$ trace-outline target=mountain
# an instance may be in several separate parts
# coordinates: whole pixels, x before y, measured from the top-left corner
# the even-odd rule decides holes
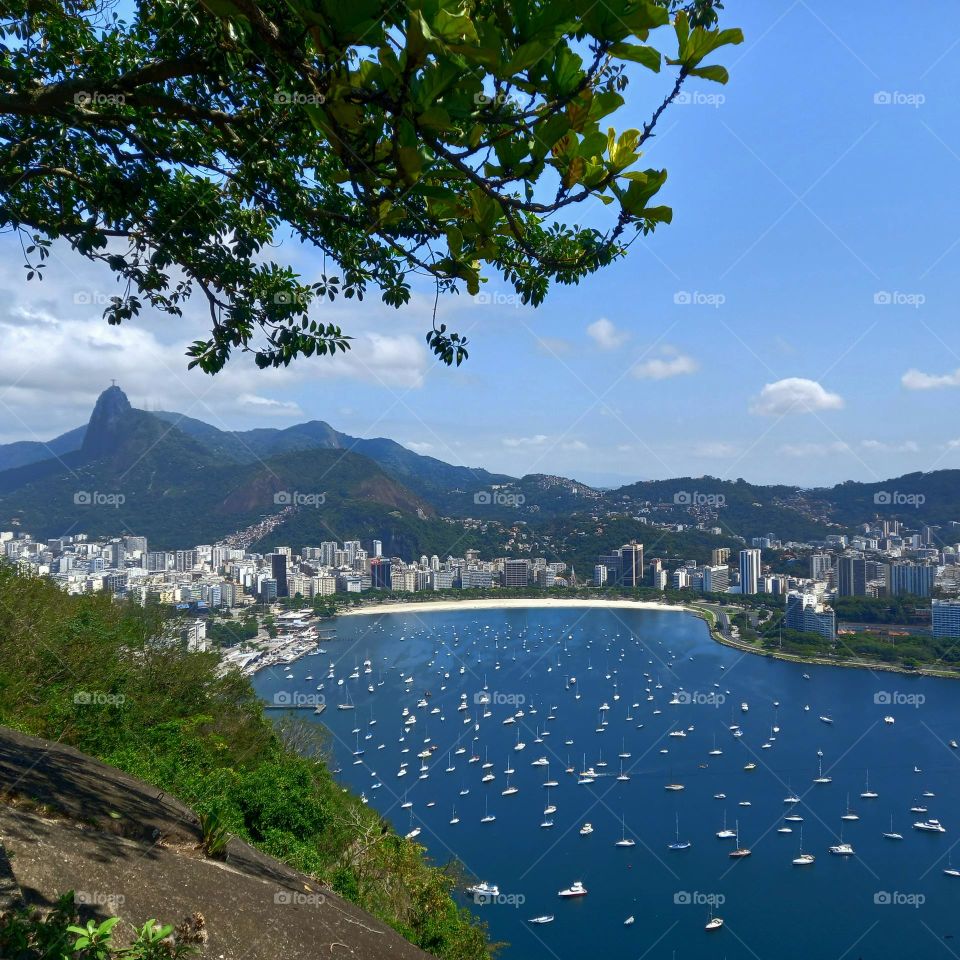
[[[86,425],[69,431],[47,442],[21,441],[0,445],[0,472],[47,459],[64,455],[77,450],[81,447],[86,430]]]
[[[362,439],[339,432],[325,422],[315,420],[282,429],[263,428],[244,431],[222,431],[204,422],[171,412],[155,412],[155,416],[172,424],[186,434],[208,445],[213,450],[239,463],[245,463],[282,453],[314,449],[336,449],[345,450],[367,457],[403,481],[412,483],[425,494],[442,497],[449,492],[461,489],[472,493],[514,480],[507,475],[491,473],[483,469],[452,465],[435,458],[418,454],[387,438]]]
[[[960,519],[960,470],[912,474],[876,483],[851,482],[815,489],[705,477],[639,482],[604,491],[568,478],[546,474],[513,477],[417,454],[389,438],[355,438],[318,419],[289,427],[226,431],[178,413],[135,410],[119,387],[110,387],[99,397],[88,424],[44,444],[0,445],[0,529],[18,527],[44,537],[71,532],[114,535],[125,530],[148,536],[157,547],[212,541],[273,516],[277,525],[259,543],[308,544],[330,539],[381,538],[387,551],[406,556],[480,549],[486,554],[542,555],[590,565],[592,555],[635,537],[649,542],[650,550],[699,558],[720,543],[715,527],[727,544],[769,534],[784,540],[821,540],[830,533],[849,532],[872,518],[905,520],[910,526],[940,525],[946,542],[957,538],[949,523]],[[660,525],[654,536],[644,530],[651,521]]]
[[[0,472],[0,529],[25,529],[43,538],[80,532],[96,535],[143,534],[155,547],[173,547],[216,540],[285,510],[298,514],[300,527],[321,539],[348,539],[356,522],[383,522],[393,514],[418,520],[430,518],[434,511],[429,504],[368,459],[350,451],[316,448],[280,453],[240,464],[153,414],[133,409],[120,389],[112,387],[99,397],[78,451]]]

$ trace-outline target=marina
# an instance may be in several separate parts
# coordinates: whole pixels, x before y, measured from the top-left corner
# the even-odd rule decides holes
[[[458,859],[473,884],[490,884],[499,894],[479,898],[462,887],[462,902],[489,924],[493,939],[508,941],[507,960],[595,955],[634,958],[661,936],[658,956],[809,957],[828,929],[837,942],[862,936],[857,956],[911,955],[955,931],[949,850],[960,789],[952,741],[960,725],[951,682],[797,665],[748,656],[714,642],[700,619],[667,611],[593,608],[584,610],[523,608],[427,612],[407,611],[340,619],[328,653],[258,671],[254,683],[267,703],[280,691],[313,692],[322,681],[339,703],[349,696],[356,709],[316,718],[331,729],[337,777],[439,862]],[[924,896],[924,911],[880,910],[874,895],[906,888]],[[892,708],[876,693],[893,687],[924,694],[924,708]],[[785,942],[782,924],[768,919],[788,896],[798,918]]]

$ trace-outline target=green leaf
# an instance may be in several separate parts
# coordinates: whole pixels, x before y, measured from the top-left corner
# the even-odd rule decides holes
[[[621,59],[639,63],[646,67],[654,72],[659,72],[661,68],[661,54],[655,49],[649,46],[622,42],[614,44],[611,48],[611,54]]]
[[[727,83],[729,79],[728,71],[724,67],[717,65],[713,65],[705,67],[693,69],[689,71],[689,76],[699,77],[723,84]]]

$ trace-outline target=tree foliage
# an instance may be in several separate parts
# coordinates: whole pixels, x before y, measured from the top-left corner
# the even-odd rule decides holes
[[[717,0],[403,0],[135,0],[129,18],[119,15],[112,0],[9,0],[0,7],[0,226],[20,234],[28,278],[43,278],[56,238],[113,271],[122,283],[104,313],[114,325],[138,314],[145,305],[177,315],[195,292],[209,309],[210,335],[191,344],[190,363],[213,374],[237,351],[251,351],[260,367],[288,365],[294,357],[347,350],[351,337],[318,315],[321,301],[362,297],[372,287],[394,308],[408,303],[415,274],[431,279],[439,294],[462,289],[476,295],[489,274],[499,273],[526,303],[540,304],[551,282],[571,284],[623,255],[632,240],[671,220],[671,209],[656,201],[668,172],[640,166],[644,146],[688,78],[725,83],[727,70],[711,61],[718,48],[743,40],[739,30],[717,27]],[[627,64],[667,75],[640,128],[615,129],[613,116],[623,107]],[[323,252],[323,268],[317,278],[306,278],[268,252],[287,233]],[[443,363],[458,364],[467,356],[465,337],[435,323],[426,340]],[[594,199],[610,208],[603,229],[567,224],[566,216]]]

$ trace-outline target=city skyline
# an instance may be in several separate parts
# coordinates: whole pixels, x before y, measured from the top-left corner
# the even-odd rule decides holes
[[[933,35],[919,15],[896,38],[884,32],[882,17],[866,21],[853,10],[782,0],[741,11],[746,41],[731,54],[729,86],[694,86],[650,145],[645,160],[671,169],[665,199],[675,207],[675,222],[636,243],[626,259],[576,287],[554,289],[541,309],[523,308],[494,278],[477,296],[441,297],[437,319],[470,336],[471,357],[453,371],[431,361],[422,336],[434,307],[431,289],[415,289],[410,306],[395,312],[373,296],[324,306],[322,314],[357,336],[356,349],[341,358],[301,361],[286,369],[261,371],[240,356],[215,379],[186,369],[185,345],[202,330],[204,309],[191,302],[182,321],[145,311],[142,318],[110,328],[99,314],[116,286],[105,273],[58,247],[43,283],[26,283],[13,237],[2,239],[0,331],[18,363],[0,372],[0,442],[49,438],[81,423],[94,397],[114,377],[139,407],[172,409],[230,429],[322,419],[355,436],[385,436],[440,459],[518,475],[544,471],[607,486],[643,479],[705,475],[816,486],[960,466],[960,433],[939,415],[960,388],[960,344],[952,318],[960,244],[955,232],[960,200],[941,186],[954,180],[960,156],[951,118],[957,81],[947,73],[955,12],[935,11],[945,30]],[[312,279],[320,262],[314,253],[286,244],[284,252]],[[637,77],[638,94],[657,81]],[[920,226],[904,242],[902,226]]]

